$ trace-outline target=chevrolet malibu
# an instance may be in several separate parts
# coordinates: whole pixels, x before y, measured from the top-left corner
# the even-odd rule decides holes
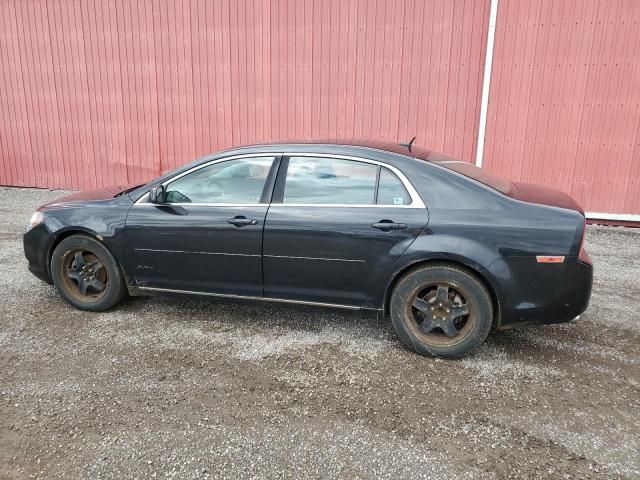
[[[55,286],[64,299],[81,310],[101,311],[113,307],[129,295],[172,293],[299,304],[337,308],[372,310],[389,317],[405,346],[423,355],[458,358],[480,345],[492,330],[533,323],[548,324],[572,321],[587,308],[592,284],[592,263],[584,248],[585,218],[583,210],[570,196],[549,188],[505,180],[475,166],[411,146],[362,141],[325,141],[249,146],[208,155],[142,186],[111,188],[75,194],[40,207],[33,216],[23,244],[31,273]]]

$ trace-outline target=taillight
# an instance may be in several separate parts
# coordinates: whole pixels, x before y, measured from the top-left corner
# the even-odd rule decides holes
[[[587,264],[592,265],[592,261],[584,246],[585,241],[586,229],[586,220],[585,218],[585,223],[583,227],[583,231],[580,245],[579,256],[579,260]]]
[[[584,247],[584,245],[582,245],[580,249],[579,256],[579,260],[590,265],[592,265],[592,261],[589,255]]]

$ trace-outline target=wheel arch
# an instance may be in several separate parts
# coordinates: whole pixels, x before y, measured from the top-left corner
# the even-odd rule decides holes
[[[65,239],[74,235],[83,235],[91,238],[99,242],[112,256],[115,260],[128,285],[128,278],[120,262],[110,247],[104,243],[102,235],[101,235],[94,231],[83,227],[71,227],[66,229],[62,229],[56,233],[55,237],[47,252],[46,262],[47,274],[52,281],[51,270],[51,262],[53,253],[57,246]]]
[[[413,260],[394,273],[391,279],[388,283],[385,291],[383,309],[384,315],[388,315],[391,296],[398,282],[410,271],[427,266],[444,265],[455,266],[464,270],[477,278],[485,287],[489,293],[492,301],[493,311],[493,326],[496,327],[500,325],[501,313],[501,305],[498,293],[489,273],[477,265],[462,258],[456,257],[455,259],[451,258],[426,258]]]

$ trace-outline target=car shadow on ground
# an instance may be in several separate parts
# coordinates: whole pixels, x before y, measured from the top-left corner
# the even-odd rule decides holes
[[[353,310],[326,308],[296,304],[283,304],[259,301],[198,297],[186,297],[182,294],[171,295],[132,297],[115,309],[145,316],[150,314],[157,319],[159,315],[176,322],[223,322],[227,328],[244,332],[249,335],[258,331],[263,335],[283,336],[288,333],[307,332],[320,333],[324,331],[342,332],[352,341],[366,343],[373,341],[384,341],[388,348],[405,352],[413,352],[401,343],[388,316],[374,310]],[[542,335],[554,326],[530,325],[506,330],[492,330],[485,345],[464,358],[472,358],[488,346],[510,357],[517,357],[523,354],[528,356],[541,346],[523,344],[523,336],[527,332]]]

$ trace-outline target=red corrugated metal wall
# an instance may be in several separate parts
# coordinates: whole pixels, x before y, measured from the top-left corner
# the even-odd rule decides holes
[[[589,211],[640,214],[640,0],[592,0],[570,1],[544,0],[500,0],[499,4],[488,115],[484,167],[510,178],[557,187],[571,194]]]
[[[312,137],[367,137],[396,140],[417,135],[419,144],[471,161],[475,155],[488,18],[489,0],[327,0],[175,0],[39,0],[2,0],[0,12],[0,184],[77,188],[143,181],[208,152],[235,145],[278,139]],[[500,0],[487,125],[484,166],[510,178],[555,186],[572,194],[590,211],[640,214],[640,2],[633,0],[582,0],[577,2]]]
[[[311,137],[367,137],[396,140],[418,135],[419,143],[470,161],[474,158],[489,0],[460,0],[333,0],[329,1],[295,0],[247,1],[173,0],[59,0],[41,1],[4,0],[0,2],[0,184],[77,188],[89,188],[108,184],[143,181],[208,152],[238,144],[275,139]]]

